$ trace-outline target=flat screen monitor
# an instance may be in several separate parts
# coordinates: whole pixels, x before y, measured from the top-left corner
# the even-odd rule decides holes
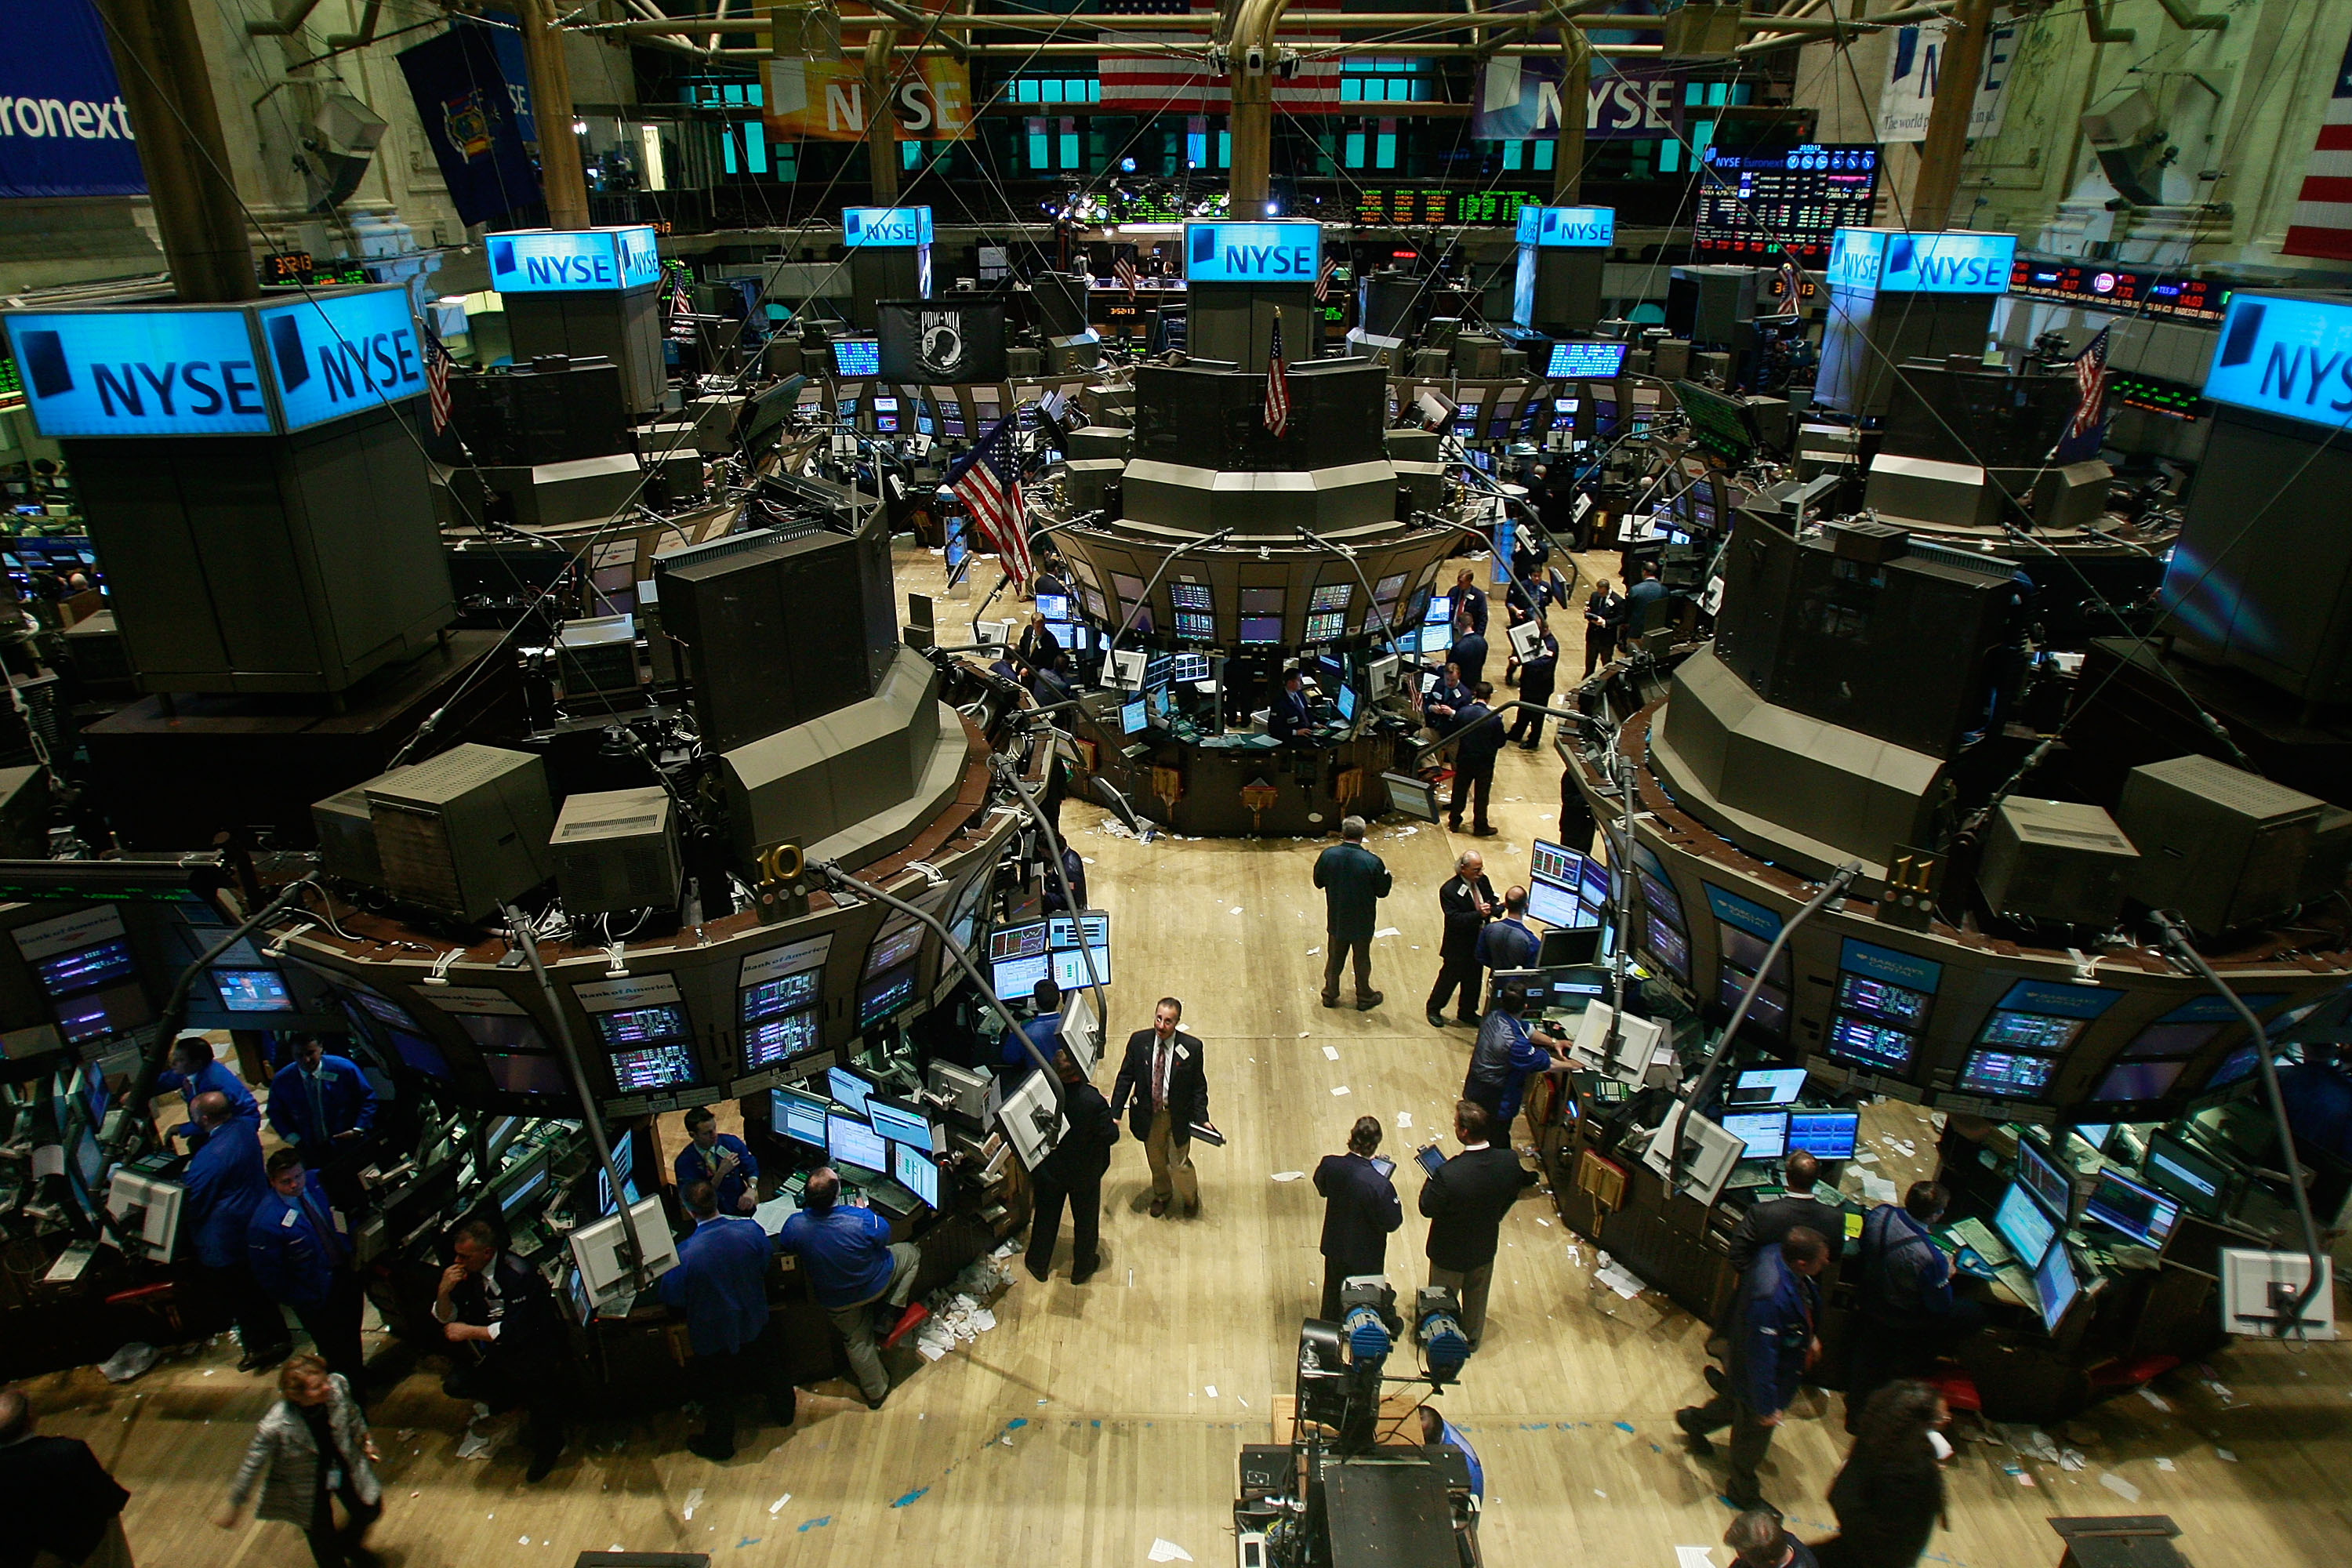
[[[1207,614],[1180,610],[1175,613],[1175,633],[1178,637],[1191,641],[1206,642],[1214,640],[1214,617]]]
[[[1071,619],[1070,600],[1067,595],[1041,593],[1036,595],[1034,602],[1036,612],[1049,622],[1065,622]]]
[[[1589,906],[1597,910],[1610,900],[1610,874],[1608,866],[1596,858],[1586,856],[1580,875],[1580,890],[1582,900]]]
[[[825,1148],[830,1101],[824,1097],[800,1089],[781,1087],[771,1090],[771,1126],[777,1134],[820,1148]]]
[[[469,1038],[485,1050],[505,1049],[545,1053],[551,1048],[532,1020],[522,1015],[460,1013],[450,1015]]]
[[[2070,1129],[2073,1134],[2084,1140],[2095,1152],[2102,1150],[2108,1138],[2113,1134],[2116,1123],[2103,1124],[2079,1124]]]
[[[1687,943],[1680,931],[1668,925],[1656,911],[1647,913],[1645,927],[1645,944],[1647,951],[1678,980],[1686,984],[1690,978],[1690,960]]]
[[[740,996],[740,1018],[746,1025],[765,1017],[814,1005],[820,994],[823,970],[812,968],[743,988]]]
[[[1770,942],[1745,930],[1718,921],[1717,930],[1720,951],[1725,961],[1752,974],[1763,969],[1765,957],[1770,951]],[[1785,985],[1790,973],[1786,945],[1771,966],[1771,979]]]
[[[1670,922],[1678,928],[1687,929],[1679,897],[1666,882],[1644,870],[1636,869],[1636,878],[1644,903],[1654,911],[1663,913]]]
[[[926,1205],[935,1210],[940,1207],[940,1173],[938,1164],[929,1153],[903,1144],[893,1144],[893,1173],[896,1180],[917,1196]]]
[[[816,1050],[822,1042],[821,1018],[818,1011],[813,1008],[766,1018],[745,1027],[743,1035],[744,1071],[755,1071],[782,1064]]]
[[[1559,926],[1541,934],[1537,961],[1538,968],[1555,968],[1570,965],[1587,965],[1613,955],[1613,930],[1597,923],[1579,926]]]
[[[482,1065],[497,1089],[506,1093],[545,1098],[569,1098],[572,1091],[562,1067],[554,1056],[542,1053],[486,1051],[481,1054]]]
[[[1847,973],[1841,975],[1836,1005],[1839,1011],[1906,1029],[1916,1029],[1924,1022],[1931,999],[1928,994]]]
[[[45,992],[55,1000],[130,978],[135,973],[135,963],[127,940],[116,939],[37,961],[33,968]]]
[[[2028,1100],[2042,1098],[2053,1075],[2059,1058],[2012,1052],[1979,1049],[1971,1052],[1964,1063],[1958,1085],[1960,1092],[2002,1098]]]
[[[1180,684],[1209,680],[1212,676],[1210,658],[1204,654],[1179,652],[1172,657],[1172,679]]]
[[[1990,1016],[1979,1037],[1979,1045],[2006,1047],[2053,1053],[2063,1050],[2081,1032],[2088,1020],[2000,1010]]]
[[[880,1174],[889,1174],[890,1167],[887,1142],[868,1122],[834,1110],[826,1118],[826,1145],[828,1156],[834,1163]]]
[[[857,993],[857,1027],[863,1029],[889,1018],[916,1001],[917,968],[911,963],[864,984]]]
[[[1279,616],[1255,616],[1244,615],[1239,621],[1239,642],[1245,646],[1278,646],[1283,641],[1283,617]]]
[[[675,1040],[642,1047],[611,1050],[609,1058],[619,1090],[623,1093],[655,1091],[698,1084],[699,1075],[689,1043]]]
[[[2150,1137],[2142,1173],[2148,1184],[2179,1202],[2188,1211],[2210,1218],[2221,1218],[2226,1206],[2229,1181],[2227,1170],[2170,1133],[2159,1131]]]
[[[2159,1249],[2172,1231],[2179,1215],[2180,1205],[2158,1191],[2121,1176],[2112,1171],[2102,1171],[2084,1207],[2084,1220],[2096,1221],[2145,1246]]]
[[[1759,984],[1743,1024],[1777,1037],[1787,1033],[1789,997],[1787,991],[1769,984]],[[1718,1004],[1727,1016],[1736,1008],[1752,976],[1727,964],[1718,973]]]
[[[395,1052],[409,1068],[427,1077],[446,1081],[451,1074],[440,1047],[429,1039],[404,1029],[394,1028],[388,1031]]]
[[[1916,1037],[1908,1033],[1852,1017],[1833,1018],[1823,1053],[1833,1059],[1892,1073],[1904,1073],[1911,1069]]]
[[[667,1004],[593,1015],[601,1039],[609,1049],[678,1038],[689,1034],[683,1005]]]
[[[1119,711],[1122,734],[1131,735],[1140,732],[1148,727],[1147,703],[1144,700],[1139,699],[1120,705]]]
[[[1612,380],[1619,374],[1631,344],[1622,341],[1573,341],[1553,343],[1546,372],[1547,380]]]
[[[908,1101],[892,1100],[875,1094],[866,1101],[866,1115],[875,1131],[897,1144],[906,1144],[928,1152],[935,1148],[934,1133],[926,1114],[920,1107]]]
[[[869,1098],[876,1089],[875,1081],[858,1069],[835,1067],[828,1069],[827,1085],[831,1099],[844,1105],[859,1117],[865,1117]]]
[[[1854,1156],[1858,1136],[1860,1112],[1855,1110],[1811,1110],[1799,1109],[1790,1111],[1788,1143],[1790,1150],[1806,1152],[1823,1161],[1851,1159]]]
[[[1213,611],[1213,595],[1211,584],[1177,581],[1167,585],[1171,605],[1174,609],[1210,613]]]
[[[1359,710],[1359,699],[1353,687],[1344,684],[1338,688],[1336,702],[1339,716],[1342,723],[1353,723]]]
[[[2065,1246],[2053,1246],[2048,1249],[2041,1264],[2034,1271],[2037,1302],[2046,1332],[2053,1334],[2080,1292],[2080,1283]]]
[[[1537,921],[1554,927],[1576,927],[1597,924],[1597,920],[1584,909],[1571,889],[1537,878],[1528,883],[1528,914]]]
[[[1588,857],[1558,844],[1538,838],[1534,841],[1531,849],[1530,870],[1533,879],[1551,881],[1572,889],[1579,884]]]
[[[1786,1153],[1790,1118],[1788,1112],[1780,1110],[1729,1113],[1723,1117],[1720,1124],[1726,1131],[1742,1140],[1745,1147],[1741,1156],[1742,1161],[1765,1161],[1780,1159]]]
[[[152,1020],[152,1012],[140,986],[133,981],[53,1003],[60,1032],[68,1043],[76,1045],[132,1032]]]
[[[831,344],[836,377],[842,379],[860,379],[878,376],[880,369],[878,340],[835,339]]]
[[[2189,1064],[2181,1060],[2150,1061],[2117,1061],[2104,1075],[2090,1098],[2094,1104],[2115,1104],[2164,1100]]]
[[[869,980],[911,960],[919,950],[928,928],[917,921],[909,921],[901,927],[881,931],[869,951],[861,972],[861,978]]]
[[[240,1013],[294,1012],[296,1004],[281,974],[270,969],[215,969],[211,976],[225,1010]]]
[[[2057,1235],[2055,1224],[2029,1194],[2021,1182],[2011,1182],[2006,1189],[1994,1215],[1995,1228],[2011,1250],[2020,1265],[2029,1270],[2038,1268]]]
[[[2018,1147],[2016,1180],[2036,1199],[2055,1222],[2063,1226],[2070,1220],[2073,1193],[2072,1181],[2057,1164],[2029,1142],[2021,1141]]]
[[[1724,1100],[1727,1108],[1749,1110],[1791,1105],[1804,1089],[1808,1073],[1801,1068],[1767,1068],[1744,1069],[1737,1073]]]

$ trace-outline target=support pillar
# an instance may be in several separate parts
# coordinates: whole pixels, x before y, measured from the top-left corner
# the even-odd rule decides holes
[[[1914,184],[1909,217],[1911,229],[1921,232],[1940,231],[1949,226],[1968,138],[1969,120],[1981,71],[1994,0],[1958,0],[1952,14],[1954,25],[1947,31],[1937,95],[1931,109]]]
[[[255,299],[260,290],[243,208],[234,188],[209,72],[187,0],[100,0],[98,5],[143,170],[163,250],[179,300],[193,304]]]
[[[894,29],[878,29],[869,37],[865,56],[865,88],[868,114],[866,142],[869,161],[871,200],[877,206],[895,205],[900,194],[900,174],[897,120],[890,102],[892,88],[891,50],[895,37]]]
[[[1255,75],[1236,74],[1230,79],[1232,89],[1230,197],[1230,216],[1236,220],[1262,218],[1270,195],[1270,148],[1274,77],[1270,54],[1266,69]]]
[[[1586,142],[1591,55],[1590,40],[1582,28],[1563,18],[1559,24],[1564,53],[1552,197],[1554,205],[1579,205]]]
[[[577,230],[592,226],[579,139],[572,131],[574,110],[563,37],[553,28],[550,0],[518,0],[527,72],[538,132],[542,189],[551,229]]]

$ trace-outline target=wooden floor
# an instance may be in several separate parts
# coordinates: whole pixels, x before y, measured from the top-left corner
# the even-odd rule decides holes
[[[882,1412],[868,1414],[841,1384],[804,1396],[795,1431],[754,1430],[735,1462],[715,1467],[684,1452],[687,1419],[589,1425],[548,1482],[526,1489],[515,1445],[483,1461],[454,1457],[466,1412],[416,1374],[378,1408],[388,1509],[376,1542],[401,1568],[570,1562],[580,1550],[707,1551],[715,1563],[1139,1564],[1161,1537],[1205,1564],[1234,1560],[1227,1513],[1238,1447],[1265,1438],[1272,1398],[1287,1392],[1297,1329],[1318,1291],[1318,1198],[1301,1179],[1361,1113],[1382,1119],[1393,1154],[1443,1123],[1463,1074],[1468,1033],[1428,1028],[1421,1006],[1435,973],[1436,889],[1460,844],[1433,827],[1377,826],[1372,845],[1397,874],[1374,958],[1387,1004],[1370,1015],[1319,1008],[1320,904],[1308,878],[1320,841],[1134,842],[1103,833],[1098,811],[1073,802],[1063,817],[1116,931],[1115,1030],[1142,1027],[1158,995],[1176,994],[1206,1047],[1213,1113],[1231,1146],[1197,1151],[1204,1204],[1196,1221],[1150,1221],[1140,1147],[1123,1141],[1107,1184],[1106,1267],[1083,1289],[1068,1285],[1066,1243],[1048,1285],[1022,1277],[995,1307],[1001,1326],[937,1363],[914,1365]],[[1591,1284],[1592,1248],[1573,1243],[1538,1192],[1507,1226],[1485,1349],[1442,1405],[1480,1451],[1489,1491],[1483,1537],[1489,1563],[1673,1564],[1676,1544],[1721,1547],[1720,1471],[1684,1455],[1670,1414],[1702,1396],[1697,1325],[1652,1294],[1629,1302]],[[2100,1408],[2054,1435],[2083,1457],[2078,1471],[2021,1459],[2000,1443],[1963,1442],[1950,1472],[1950,1525],[1929,1561],[1988,1568],[2057,1563],[2048,1514],[2170,1513],[2198,1568],[2344,1563],[2352,1553],[2352,1364],[2337,1348],[2237,1347],[2211,1365],[2219,1393],[2185,1369],[2156,1385],[2165,1405],[2133,1396]],[[262,1380],[237,1375],[228,1341],[117,1389],[89,1369],[33,1385],[45,1430],[84,1436],[134,1494],[125,1523],[140,1561],[178,1568],[304,1561],[289,1526],[246,1524],[226,1534],[205,1523],[268,1396]],[[1831,1533],[1824,1491],[1844,1450],[1837,1399],[1808,1395],[1777,1443],[1764,1485],[1803,1537]],[[1497,884],[1525,875],[1529,838],[1549,832],[1559,797],[1556,759],[1507,750],[1496,778],[1497,837],[1482,844]],[[1407,1223],[1389,1256],[1401,1288],[1419,1283],[1423,1229],[1406,1184]],[[1874,1114],[1930,1158],[1930,1132],[1906,1106]],[[936,559],[902,550],[902,588],[937,581]],[[1572,657],[1580,624],[1554,616]]]

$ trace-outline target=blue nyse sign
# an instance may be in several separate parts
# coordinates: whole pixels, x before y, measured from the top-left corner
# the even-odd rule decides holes
[[[2332,426],[2342,426],[2352,414],[2352,304],[2280,295],[2240,292],[2232,297],[2203,394],[2208,399],[2254,411]]]
[[[932,212],[929,205],[905,208],[854,207],[844,210],[844,242],[845,247],[916,247],[932,245],[934,237]]]
[[[1516,237],[1517,244],[1549,247],[1606,247],[1613,243],[1614,208],[1598,207],[1522,207],[1517,215]]]
[[[615,291],[651,286],[659,280],[661,268],[655,232],[649,226],[573,230],[530,230],[492,234],[487,240],[492,289],[502,293]]]
[[[1966,231],[1921,232],[1865,228],[1841,228],[1835,232],[1826,277],[1832,287],[1895,293],[1999,294],[2007,292],[2016,246],[2015,236]]]
[[[1192,282],[1313,283],[1319,265],[1319,224],[1309,221],[1192,223],[1186,226],[1186,278]]]
[[[5,324],[36,426],[45,437],[234,436],[289,432],[385,405],[425,390],[422,353],[404,287],[320,291],[302,300],[231,307],[135,307],[79,312],[9,312]]]
[[[331,295],[259,310],[258,317],[280,405],[281,428],[290,432],[421,394],[425,388],[422,348],[404,288],[397,287]]]

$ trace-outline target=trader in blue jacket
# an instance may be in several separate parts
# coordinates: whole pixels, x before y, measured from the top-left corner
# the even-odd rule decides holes
[[[268,1109],[268,1124],[303,1156],[305,1166],[350,1207],[360,1196],[355,1173],[364,1157],[378,1108],[377,1098],[358,1065],[348,1058],[327,1053],[317,1036],[304,1036],[296,1042],[293,1059],[273,1076]]]
[[[740,1137],[718,1132],[715,1115],[705,1106],[688,1110],[685,1123],[690,1142],[675,1156],[673,1171],[681,1194],[698,1182],[713,1184],[722,1214],[749,1215],[757,1206],[758,1162]]]
[[[1711,1432],[1731,1426],[1727,1499],[1742,1510],[1764,1506],[1756,1470],[1769,1450],[1773,1432],[1819,1351],[1814,1328],[1819,1296],[1815,1279],[1828,1262],[1826,1238],[1806,1226],[1791,1228],[1778,1248],[1761,1249],[1741,1279],[1730,1337],[1730,1352],[1723,1387],[1706,1405],[1679,1409],[1675,1417],[1696,1455],[1712,1454]]]
[[[206,1135],[194,1109],[197,1099],[207,1091],[222,1094],[235,1117],[252,1121],[257,1130],[261,1111],[254,1096],[236,1075],[216,1058],[210,1042],[201,1034],[190,1033],[178,1037],[171,1051],[172,1067],[158,1074],[155,1084],[158,1094],[178,1089],[189,1111],[189,1121],[171,1129],[170,1139],[186,1138],[191,1152],[200,1149]]]
[[[806,1179],[801,1210],[787,1220],[778,1238],[779,1249],[793,1255],[807,1276],[811,1295],[826,1311],[845,1342],[846,1354],[870,1409],[879,1409],[889,1393],[889,1379],[878,1352],[872,1317],[877,1309],[899,1312],[885,1343],[893,1343],[929,1313],[919,1302],[908,1305],[922,1258],[913,1242],[891,1243],[889,1223],[861,1204],[842,1204],[838,1173],[821,1166]]]
[[[260,1288],[271,1300],[290,1308],[331,1372],[339,1373],[356,1390],[363,1374],[363,1352],[361,1339],[362,1293],[350,1262],[353,1253],[342,1219],[333,1211],[317,1173],[307,1170],[302,1156],[295,1150],[280,1149],[269,1155],[266,1167],[268,1191],[258,1200],[247,1225],[246,1246],[249,1266]]]
[[[796,1394],[782,1362],[779,1333],[771,1320],[767,1289],[775,1258],[774,1245],[757,1221],[722,1215],[717,1191],[709,1182],[696,1182],[683,1190],[682,1200],[697,1228],[678,1246],[678,1264],[661,1277],[658,1289],[664,1302],[685,1318],[693,1358],[688,1374],[704,1411],[704,1431],[687,1445],[691,1453],[715,1463],[727,1461],[734,1453],[738,1397],[755,1384],[765,1395],[772,1419],[789,1428],[796,1415]]]
[[[257,1121],[238,1112],[224,1094],[207,1089],[193,1098],[192,1110],[198,1143],[183,1174],[182,1233],[190,1238],[191,1251],[232,1313],[244,1351],[238,1371],[258,1371],[283,1361],[291,1349],[289,1338],[278,1306],[259,1289],[247,1260],[247,1231],[253,1212],[268,1189]]]

